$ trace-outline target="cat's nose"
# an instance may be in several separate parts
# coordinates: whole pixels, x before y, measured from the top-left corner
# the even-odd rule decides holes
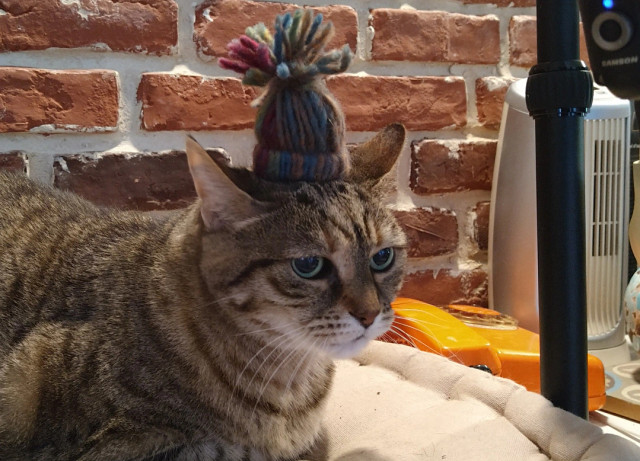
[[[347,311],[354,318],[365,328],[367,328],[373,324],[380,311],[380,304],[376,293],[372,290],[367,290],[365,289],[357,290],[357,285],[350,287],[352,291],[344,294],[342,300]]]
[[[378,315],[378,311],[368,310],[350,310],[349,313],[352,316],[365,328],[367,328],[372,325]]]

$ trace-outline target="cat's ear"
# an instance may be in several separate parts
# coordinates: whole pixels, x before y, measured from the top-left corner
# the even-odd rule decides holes
[[[206,228],[211,231],[226,226],[234,226],[256,217],[262,211],[259,203],[239,188],[234,183],[227,175],[225,165],[219,165],[213,160],[202,146],[192,137],[188,135],[186,142],[186,150],[189,168],[197,194],[201,201],[201,215]]]
[[[351,149],[352,165],[349,176],[351,180],[358,182],[368,182],[377,183],[382,179],[391,171],[397,160],[402,150],[405,141],[406,131],[403,125],[398,123],[394,123],[386,127],[370,140]]]

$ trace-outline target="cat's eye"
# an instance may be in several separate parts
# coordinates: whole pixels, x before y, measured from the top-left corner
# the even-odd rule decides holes
[[[292,260],[291,263],[293,269],[296,274],[302,278],[311,279],[322,275],[326,262],[324,258],[319,256],[310,256],[306,257],[298,258]]]
[[[370,259],[370,266],[374,271],[379,272],[385,271],[387,269],[393,264],[394,260],[394,252],[393,248],[384,248],[379,251],[374,255]]]

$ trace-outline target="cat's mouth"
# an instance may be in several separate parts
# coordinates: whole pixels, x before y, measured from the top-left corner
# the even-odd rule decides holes
[[[336,359],[345,359],[352,358],[364,349],[369,342],[377,336],[374,332],[367,329],[360,334],[354,337],[341,341],[335,343],[329,346],[329,354]]]
[[[370,341],[365,335],[362,335],[345,343],[337,345],[331,346],[328,351],[330,356],[331,356],[335,359],[348,359],[353,357],[359,353]]]
[[[363,350],[369,342],[383,335],[389,328],[391,323],[390,319],[383,317],[376,318],[372,324],[366,327],[358,323],[352,318],[348,317],[340,328],[335,329],[328,334],[325,330],[321,332],[325,341],[315,342],[315,347],[317,347],[334,359],[345,359],[352,358]]]

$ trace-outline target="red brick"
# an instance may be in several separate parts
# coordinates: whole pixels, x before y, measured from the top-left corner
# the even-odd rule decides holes
[[[440,12],[413,11],[393,9],[376,9],[371,12],[370,26],[374,28],[374,36],[372,42],[372,59],[377,60],[446,61],[449,36],[447,28],[446,13]]]
[[[172,151],[165,153],[147,155],[125,154],[107,154],[97,157],[90,154],[84,155],[76,154],[57,157],[54,166],[54,185],[59,188],[72,191],[93,202],[97,205],[132,210],[165,210],[179,208],[189,205],[195,198],[195,191],[189,172],[184,152]]]
[[[408,130],[438,130],[462,127],[466,125],[467,116],[466,107],[467,103],[465,83],[463,77],[391,77],[340,75],[328,79],[329,88],[341,103],[346,117],[347,129],[355,131],[374,131],[394,122],[402,122]]]
[[[513,16],[509,24],[509,41],[510,63],[515,66],[530,67],[537,63],[537,21],[535,16]],[[579,29],[580,38],[580,58],[589,64],[589,60],[582,24]]]
[[[488,201],[478,202],[472,213],[475,218],[473,221],[474,235],[474,239],[477,244],[479,249],[484,251],[488,249],[489,231],[490,209],[490,202]]]
[[[507,91],[510,84],[517,80],[513,78],[493,77],[484,77],[476,80],[476,104],[478,115],[478,122],[483,126],[490,129],[498,130],[500,126],[503,108],[504,99]]]
[[[534,7],[536,4],[536,0],[460,0],[465,4],[490,4],[495,5],[499,7]]]
[[[431,140],[427,139],[422,141],[412,143],[412,164],[410,180],[410,186],[416,194],[424,195],[469,190],[490,190],[494,165],[497,143],[496,141],[485,141]]]
[[[511,18],[509,25],[509,42],[510,64],[523,67],[531,67],[537,63],[536,20],[535,16],[515,16]]]
[[[40,127],[41,131],[49,132],[64,131],[115,131],[118,121],[119,108],[117,76],[115,72],[104,70],[63,70],[65,71],[8,67],[0,67],[0,105],[3,109],[0,113],[0,132],[24,132]]]
[[[362,77],[351,75],[341,75],[328,79],[329,88],[339,100],[344,110],[348,129],[355,131],[370,131],[377,130],[393,122],[402,122],[410,130],[434,130],[463,127],[466,123],[466,92],[464,79],[459,77]],[[241,85],[240,80],[233,78],[219,78],[213,79],[196,76],[161,73],[143,74],[137,97],[142,103],[142,127],[149,131],[167,130],[209,130],[213,129],[234,130],[249,128],[254,125],[255,111],[250,104],[257,94],[255,88]]]
[[[294,4],[282,3],[260,2],[241,0],[205,0],[196,7],[194,38],[198,51],[203,55],[218,57],[227,55],[226,46],[228,42],[244,33],[246,28],[260,22],[265,23],[272,31],[276,15],[294,11],[298,6]],[[353,8],[342,5],[333,5],[322,7],[312,7],[315,13],[321,13],[325,19],[332,22],[335,27],[336,34],[329,44],[328,48],[339,48],[348,43],[352,50],[356,50],[357,40],[357,14]]]
[[[418,208],[410,211],[396,211],[395,215],[405,232],[409,241],[408,255],[411,259],[452,253],[457,250],[458,242],[458,227],[455,213],[445,209],[423,208]]]
[[[496,16],[491,15],[478,17],[459,14],[448,14],[450,40],[447,61],[458,63],[481,64],[494,64],[500,61],[500,43],[499,20]]]
[[[158,73],[143,74],[138,90],[138,98],[142,103],[142,127],[149,131],[172,130],[238,130],[253,127],[256,111],[249,105],[256,97],[255,88],[242,85],[240,80],[235,78],[207,78],[199,76]]]
[[[0,156],[0,171],[26,172],[26,163],[24,157],[21,153],[17,152],[1,153]]]
[[[372,59],[378,60],[417,61],[495,64],[500,60],[500,44],[499,21],[496,16],[473,16],[437,11],[423,11],[392,9],[376,9],[371,12],[370,24],[374,30],[372,45]],[[468,39],[474,37],[473,41]]]
[[[408,274],[398,296],[408,297],[432,304],[441,306],[451,304],[464,304],[488,307],[488,275],[484,270],[478,269],[460,272],[442,269],[443,270],[426,270]]]
[[[177,23],[178,9],[175,0],[81,0],[64,2],[60,1],[26,0],[3,0],[0,5],[5,14],[0,15],[0,51],[40,50],[54,47],[63,48],[91,47],[116,51],[142,52],[161,55],[170,54],[177,41]]]

